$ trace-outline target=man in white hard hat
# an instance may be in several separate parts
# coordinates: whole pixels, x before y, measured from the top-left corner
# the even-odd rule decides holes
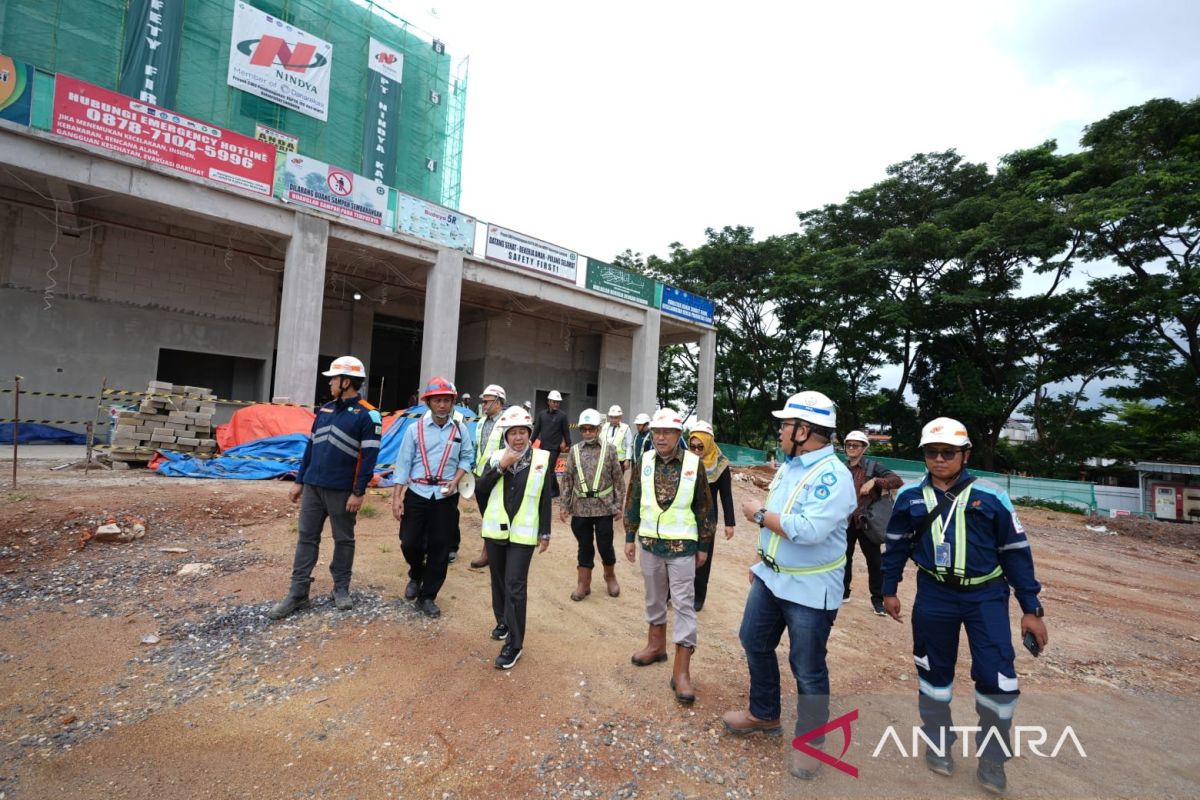
[[[884,502],[884,494],[893,492],[903,486],[903,479],[874,459],[864,458],[870,443],[868,437],[863,431],[853,430],[844,437],[843,445],[847,458],[847,466],[853,479],[858,504],[848,520],[846,562],[844,576],[843,603],[851,598],[852,567],[856,545],[862,552],[867,565],[870,599],[874,613],[878,616],[886,616],[882,602],[881,545],[870,537],[865,529],[864,513],[873,503]]]
[[[615,404],[608,409],[607,418],[608,424],[604,426],[602,435],[615,447],[617,458],[623,470],[628,469],[633,450],[633,438],[632,429],[622,421],[623,411],[619,405]]]
[[[955,767],[951,752],[956,736],[950,710],[961,628],[965,627],[970,647],[978,724],[976,738],[978,755],[977,780],[988,792],[1003,793],[1006,789],[1004,763],[1011,754],[1010,729],[1019,691],[1009,617],[1010,588],[1022,611],[1020,630],[1039,651],[1049,643],[1029,541],[1006,492],[989,482],[975,479],[967,469],[971,444],[965,425],[954,419],[940,416],[922,429],[920,445],[928,472],[923,480],[900,490],[887,529],[887,548],[883,557],[883,591],[885,611],[898,622],[902,619],[897,589],[909,559],[917,564],[917,588],[912,614],[913,654],[918,673],[918,704],[926,741],[937,745],[926,749],[927,766],[935,773],[950,777]]]
[[[634,437],[633,448],[631,452],[631,459],[634,463],[640,461],[642,454],[652,449],[653,446],[650,428],[651,417],[645,413],[639,413],[634,420],[637,431]]]
[[[852,479],[831,445],[837,425],[835,405],[824,393],[804,390],[789,397],[783,408],[771,413],[779,422],[779,444],[787,459],[774,478],[765,504],[750,499],[740,507],[744,516],[759,526],[758,560],[749,570],[750,587],[739,635],[746,655],[750,678],[749,707],[725,713],[722,721],[729,732],[738,736],[757,733],[778,734],[781,730],[780,678],[776,650],[786,627],[789,638],[789,662],[797,687],[796,738],[828,723],[830,683],[826,656],[828,639],[841,602],[846,519],[856,505]],[[812,779],[822,762],[803,748],[791,748],[787,768],[794,777]],[[813,737],[811,747],[821,749],[825,736]]]
[[[613,544],[613,523],[622,513],[624,497],[623,469],[617,459],[616,448],[599,432],[604,421],[597,409],[586,409],[579,415],[577,427],[582,440],[571,447],[560,483],[561,495],[560,519],[564,522],[570,517],[572,531],[578,543],[577,570],[577,586],[570,596],[573,601],[580,601],[590,594],[595,554],[599,550],[608,594],[613,597],[619,596],[620,588],[615,573],[616,556]]]
[[[537,414],[532,439],[540,449],[550,452],[552,465],[560,452],[565,454],[572,443],[568,418],[561,409],[562,397],[558,390],[552,390],[547,397],[547,408]],[[557,479],[551,476],[552,497],[559,497],[559,490]]]
[[[481,418],[478,423],[476,432],[477,450],[474,473],[477,477],[482,475],[492,454],[502,447],[503,442],[502,437],[503,432],[496,424],[505,408],[506,393],[503,387],[496,384],[491,384],[486,387],[481,395]],[[480,556],[470,562],[469,567],[476,569],[480,569],[488,565],[486,542],[482,542]]]
[[[697,624],[694,603],[695,570],[705,562],[712,548],[716,520],[709,515],[711,500],[699,457],[679,447],[683,426],[682,414],[670,408],[657,410],[650,424],[655,448],[642,456],[632,477],[625,505],[625,556],[630,563],[636,562],[636,541],[640,541],[648,636],[647,645],[630,658],[635,666],[647,666],[667,660],[666,631],[668,594],[674,610],[675,663],[670,685],[678,702],[689,706],[696,700],[690,674],[690,661],[697,642]]]
[[[335,607],[339,610],[351,610],[352,600],[349,591],[354,556],[356,516],[363,503],[367,486],[372,477],[381,444],[382,424],[379,412],[358,394],[367,375],[363,363],[352,355],[333,360],[330,369],[321,374],[330,378],[329,386],[333,401],[318,409],[296,479],[289,493],[292,503],[301,502],[298,524],[298,535],[289,594],[267,613],[271,619],[283,619],[295,611],[309,606],[309,588],[312,582],[311,573],[317,561],[322,527],[328,517],[334,542],[333,556],[330,562]]]

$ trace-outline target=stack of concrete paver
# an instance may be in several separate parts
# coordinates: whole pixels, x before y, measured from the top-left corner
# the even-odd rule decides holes
[[[159,381],[152,381],[137,411],[124,411],[118,412],[110,453],[113,461],[148,461],[157,449],[186,452],[202,457],[210,456],[215,453],[217,445],[213,435],[212,419],[215,412],[216,397],[209,388],[181,386]]]

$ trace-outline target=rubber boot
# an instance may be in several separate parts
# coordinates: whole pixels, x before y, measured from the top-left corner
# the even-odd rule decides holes
[[[618,597],[620,593],[620,587],[615,574],[615,565],[603,565],[603,571],[604,579],[606,583],[607,591],[610,597]]]
[[[673,673],[670,685],[675,694],[676,698],[681,704],[690,705],[695,702],[696,698],[690,676],[690,661],[694,648],[677,643]]]
[[[577,586],[570,596],[573,601],[581,601],[591,593],[592,568],[577,567]]]
[[[486,545],[485,543],[481,548],[480,556],[468,563],[471,569],[481,569],[488,566],[489,562]]]
[[[668,659],[665,646],[666,634],[666,624],[649,624],[647,647],[637,652],[632,656],[631,661],[635,666],[648,666],[652,664],[662,662]]]

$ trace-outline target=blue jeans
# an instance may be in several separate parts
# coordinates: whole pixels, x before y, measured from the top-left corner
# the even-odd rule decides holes
[[[789,662],[797,684],[797,721],[795,731],[797,736],[827,723],[829,718],[829,675],[826,663],[827,642],[838,611],[815,609],[775,597],[761,580],[756,577],[748,595],[739,637],[746,654],[750,675],[750,693],[749,710],[757,719],[774,720],[781,717],[780,674],[775,651],[786,627],[789,637]],[[824,741],[822,737],[811,741],[816,745]]]

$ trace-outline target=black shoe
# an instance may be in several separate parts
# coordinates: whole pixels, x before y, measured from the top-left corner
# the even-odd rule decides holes
[[[419,581],[410,579],[404,591],[404,598],[407,600],[415,600],[419,593],[421,586],[421,582]]]
[[[977,779],[984,789],[995,794],[1004,794],[1007,788],[1003,762],[981,759],[978,764],[977,773]]]
[[[955,769],[955,765],[950,748],[947,746],[942,756],[937,755],[934,750],[927,748],[925,755],[926,763],[930,770],[940,775],[949,777],[953,775]]]
[[[353,603],[348,588],[335,588],[333,594],[335,608],[340,611],[347,611],[353,609]]]
[[[502,641],[507,640],[510,632],[507,626],[503,623],[498,623],[491,633],[491,637],[493,640]]]
[[[511,669],[519,659],[523,651],[522,649],[513,648],[510,643],[506,642],[494,663],[497,669]]]
[[[702,610],[706,602],[702,600],[695,603],[694,607],[694,611],[698,614]]]
[[[845,590],[842,600],[843,602],[847,602],[851,599],[851,594],[849,590]]]
[[[270,609],[267,614],[270,619],[279,620],[286,618],[296,611],[309,608],[311,604],[308,596],[300,597],[296,597],[289,595]]]
[[[884,608],[882,602],[877,601],[873,601],[872,605],[873,607],[874,614],[878,616],[887,616],[887,613]]]
[[[441,613],[440,609],[432,598],[423,598],[416,601],[416,609],[430,618],[435,618],[439,617]]]
[[[458,551],[456,550],[450,552],[448,556],[448,562],[453,563],[457,560],[458,556]]]

